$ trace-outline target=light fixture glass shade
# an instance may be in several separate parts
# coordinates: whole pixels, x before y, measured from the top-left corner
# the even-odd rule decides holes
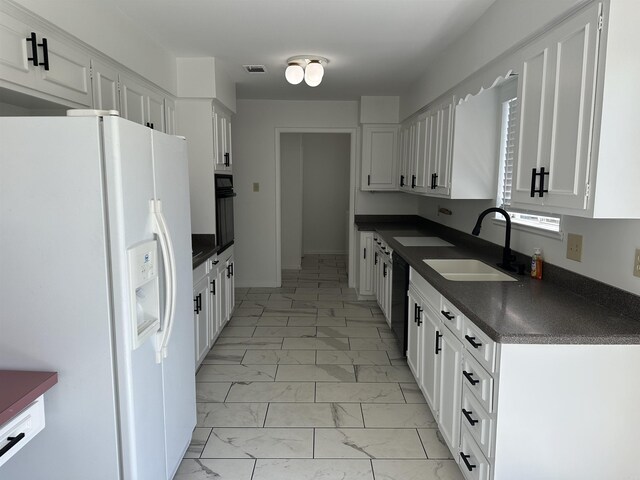
[[[305,81],[309,86],[314,87],[318,86],[321,82],[324,74],[324,69],[320,62],[316,60],[312,60],[307,66],[305,70],[304,77]]]
[[[304,69],[298,64],[294,63],[290,63],[285,71],[285,77],[287,81],[291,84],[296,85],[302,82],[304,78],[305,74]]]

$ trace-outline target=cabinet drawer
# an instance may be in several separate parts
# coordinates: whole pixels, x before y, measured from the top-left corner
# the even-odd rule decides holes
[[[432,286],[418,273],[412,268],[410,270],[410,281],[420,293],[423,298],[428,301],[432,308],[437,311],[440,311],[441,296],[439,292]]]
[[[208,271],[209,261],[209,259],[201,264],[193,270],[193,281],[194,285],[207,275]]]
[[[495,372],[496,343],[492,340],[465,316],[463,324],[463,343],[469,352],[471,352],[478,362],[491,373]]]
[[[447,326],[454,334],[466,344],[466,342],[462,333],[464,324],[466,317],[443,296],[441,298],[441,303],[438,312],[443,324]]]
[[[475,396],[485,410],[491,414],[493,411],[493,378],[475,359],[470,356],[468,351],[464,350],[463,355],[462,367],[463,383]]]
[[[0,467],[18,451],[22,448],[38,433],[45,427],[44,400],[42,395],[28,407],[11,420],[0,427],[0,449],[7,447],[10,443],[14,445],[0,457]],[[13,442],[8,440],[9,437],[14,438]]]
[[[490,469],[491,465],[482,452],[467,429],[464,424],[461,430],[461,442],[459,460],[460,467],[466,479],[471,480],[489,480],[490,476]]]
[[[461,409],[462,418],[461,423],[466,426],[476,442],[483,452],[487,457],[491,457],[491,445],[493,434],[493,421],[491,417],[480,404],[473,394],[472,394],[469,389],[465,384],[462,394],[462,411]]]

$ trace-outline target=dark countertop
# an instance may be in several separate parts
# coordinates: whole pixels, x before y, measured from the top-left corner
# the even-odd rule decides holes
[[[27,407],[35,400],[57,383],[58,378],[56,372],[15,371],[7,370],[0,370],[0,425],[2,425],[14,417]]]
[[[218,252],[219,248],[216,244],[215,239],[215,235],[211,234],[192,234],[192,268],[195,269],[203,263],[210,257]]]
[[[511,274],[519,280],[515,282],[463,282],[447,280],[421,260],[428,258],[475,258],[493,266],[500,260],[499,255],[491,255],[460,245],[456,238],[448,238],[440,232],[435,233],[422,227],[417,228],[398,223],[356,222],[360,231],[376,231],[392,249],[463,313],[495,341],[508,344],[640,344],[640,312],[633,318],[616,313],[569,290],[552,283],[533,279],[527,275],[521,276]],[[437,236],[452,243],[455,247],[405,247],[393,239],[397,236],[421,236]]]

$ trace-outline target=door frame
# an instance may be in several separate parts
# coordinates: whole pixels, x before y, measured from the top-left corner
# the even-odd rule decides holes
[[[276,213],[275,217],[276,231],[276,250],[275,254],[276,268],[276,286],[282,286],[281,230],[281,148],[280,141],[282,133],[334,133],[350,135],[350,173],[349,192],[348,259],[348,286],[355,289],[355,265],[356,253],[354,221],[355,217],[356,177],[357,139],[359,130],[355,128],[287,127],[275,128],[275,156],[276,162],[275,181]]]

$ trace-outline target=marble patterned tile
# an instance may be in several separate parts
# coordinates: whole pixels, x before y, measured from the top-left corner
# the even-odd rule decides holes
[[[422,428],[417,430],[427,454],[428,459],[453,459],[452,455],[444,439],[438,429],[434,427],[435,428]]]
[[[351,318],[372,317],[371,308],[351,308],[347,309],[343,308],[331,308],[327,309],[319,308],[317,315],[327,316],[346,317]]]
[[[276,381],[304,381],[327,382],[355,382],[354,366],[348,365],[280,365],[276,375]]]
[[[421,459],[426,457],[421,441],[415,429],[375,429],[371,428],[361,429],[356,428],[346,429],[331,429],[317,428],[315,432],[315,458],[362,458]]]
[[[255,460],[251,459],[187,459],[182,461],[173,480],[251,480],[255,464]]]
[[[347,294],[337,293],[335,294],[318,294],[318,300],[343,301],[353,301],[357,300],[357,294]]]
[[[279,294],[275,293],[270,296],[270,299],[275,300],[318,300],[318,294],[303,294],[297,293],[283,294]]]
[[[226,325],[220,334],[220,337],[251,337],[254,333],[255,327],[249,326],[234,326]]]
[[[269,300],[271,295],[272,294],[266,293],[247,293],[243,296],[243,300]]]
[[[241,316],[252,316],[256,317],[261,316],[263,312],[263,308],[261,307],[236,307],[235,312],[234,310],[234,315]]]
[[[317,459],[257,459],[253,480],[374,480],[370,460]]]
[[[261,364],[282,365],[311,365],[316,363],[316,352],[312,350],[249,350],[244,357],[243,363],[251,365]]]
[[[282,294],[291,294],[295,292],[295,288],[283,288],[257,287],[253,287],[255,288],[250,288],[248,293],[266,293],[273,294],[277,293]]]
[[[206,428],[196,427],[193,432],[191,441],[185,454],[183,458],[199,458],[211,432],[211,428]]]
[[[346,327],[346,322],[344,318],[336,317],[290,317],[289,319],[288,326],[310,326],[316,327],[321,326]]]
[[[364,427],[360,405],[356,403],[349,404],[331,403],[275,403],[270,404],[265,424],[265,427]]]
[[[409,383],[399,383],[401,389],[407,403],[427,403],[418,385],[414,381]]]
[[[203,365],[198,372],[196,376],[196,381],[201,382],[256,382],[265,381],[272,382],[275,378],[277,367],[276,365]]]
[[[230,349],[247,349],[245,350],[254,349],[281,349],[282,345],[282,338],[272,337],[220,337],[216,342],[214,346],[215,350]]]
[[[202,458],[311,458],[313,454],[313,429],[291,428],[213,428],[211,434],[202,454]]]
[[[336,295],[342,293],[340,288],[298,288],[295,293],[300,293],[319,294],[317,295],[324,294],[332,294]]]
[[[316,308],[279,309],[267,307],[262,314],[264,316],[312,316],[314,317],[318,315]]]
[[[311,382],[242,382],[232,384],[225,402],[314,402],[315,394],[315,383]]]
[[[387,326],[383,327],[378,327],[379,336],[382,338],[391,338],[395,339],[396,337],[393,331]]]
[[[248,327],[263,326],[286,326],[289,318],[285,316],[281,317],[241,317],[233,316],[225,328],[227,328],[231,326],[236,327],[236,326],[240,327],[244,326]]]
[[[231,382],[222,382],[208,383],[196,382],[196,402],[224,402],[232,384]]]
[[[399,386],[397,383],[327,383],[323,382],[316,385],[316,402],[323,402],[350,403],[356,402],[359,403],[406,403]]]
[[[349,338],[335,338],[325,337],[323,338],[284,338],[282,349],[302,349],[325,350],[349,350]]]
[[[356,366],[355,370],[356,376],[358,382],[410,382],[414,379],[413,375],[408,366],[398,365],[384,366],[372,366],[365,365],[361,366]]]
[[[316,337],[316,327],[302,327],[289,326],[285,327],[256,327],[255,335],[261,337],[269,337],[292,338],[296,337],[300,338],[307,337]]]
[[[363,404],[362,409],[366,428],[436,428],[437,424],[429,408],[426,404]]]
[[[330,364],[353,365],[389,365],[390,363],[389,359],[385,351],[374,350],[368,351],[361,351],[349,350],[347,351],[318,351],[316,360],[318,364]]]
[[[292,307],[293,308],[344,308],[342,301],[315,300],[309,300],[305,301],[294,301]]]
[[[317,327],[317,337],[347,337],[370,338],[380,338],[379,333],[377,328],[369,327],[332,327],[325,326],[321,327]]]
[[[372,460],[372,463],[376,480],[465,480],[457,464],[451,460]]]
[[[349,338],[352,351],[353,350],[397,350],[397,344],[395,339],[375,338]]]
[[[203,361],[203,364],[240,364],[245,354],[246,350],[243,349],[239,350],[219,350],[213,347],[206,356]]]
[[[268,403],[197,403],[197,427],[263,427],[266,415],[267,407]]]
[[[292,307],[292,300],[243,300],[241,306],[243,308],[267,308],[288,309]]]
[[[389,328],[387,323],[384,318],[380,319],[372,317],[360,317],[358,318],[350,317],[345,319],[348,327],[360,327],[383,328]]]

